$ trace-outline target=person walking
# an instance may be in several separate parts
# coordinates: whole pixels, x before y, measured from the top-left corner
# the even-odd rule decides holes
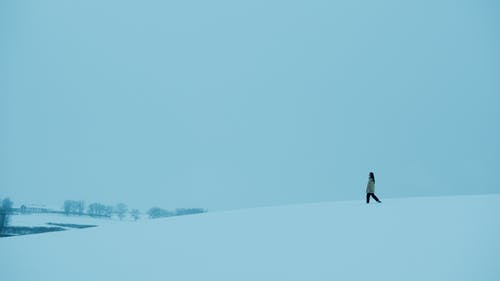
[[[377,197],[375,194],[375,180],[374,173],[372,172],[370,172],[366,190],[366,203],[369,204],[370,200],[370,196],[374,198],[378,203],[382,203],[381,202]]]

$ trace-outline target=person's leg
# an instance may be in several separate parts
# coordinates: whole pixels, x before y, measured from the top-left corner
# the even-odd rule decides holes
[[[374,193],[371,193],[372,197],[378,202],[380,203],[381,202]]]
[[[370,193],[367,193],[366,196],[366,203],[369,204],[370,198]]]

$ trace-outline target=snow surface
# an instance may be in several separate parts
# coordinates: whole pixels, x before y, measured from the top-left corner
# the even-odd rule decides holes
[[[174,280],[398,280],[500,280],[500,195],[394,199],[384,200],[382,204],[365,204],[361,201],[338,202],[250,209],[160,219],[108,224],[93,228],[4,238],[0,239],[1,280]]]
[[[10,219],[9,225],[14,226],[43,226],[48,227],[47,223],[73,224],[90,225],[102,225],[112,223],[118,223],[117,219],[113,218],[95,218],[87,216],[68,216],[61,214],[57,214],[43,213],[41,214],[20,214],[11,216]]]

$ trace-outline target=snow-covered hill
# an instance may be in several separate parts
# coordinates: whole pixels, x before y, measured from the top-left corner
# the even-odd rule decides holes
[[[500,195],[396,199],[389,199],[380,204],[367,205],[360,201],[325,203],[251,209],[105,225],[93,228],[5,238],[0,239],[0,279],[12,281],[45,280],[49,281],[88,280],[212,280],[216,281],[231,280],[404,280],[500,280]]]

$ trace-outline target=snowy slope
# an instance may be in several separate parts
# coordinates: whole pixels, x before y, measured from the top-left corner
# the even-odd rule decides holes
[[[61,214],[43,214],[19,214],[11,216],[9,225],[14,226],[47,226],[47,223],[73,224],[92,225],[103,225],[113,223],[119,223],[118,219],[104,218],[95,218],[87,216],[68,216]]]
[[[1,280],[24,280],[199,280],[400,280],[500,280],[500,195],[397,199],[386,200],[380,205],[366,205],[361,201],[326,203],[251,209],[180,217],[105,225],[88,229],[4,238],[0,240]]]

